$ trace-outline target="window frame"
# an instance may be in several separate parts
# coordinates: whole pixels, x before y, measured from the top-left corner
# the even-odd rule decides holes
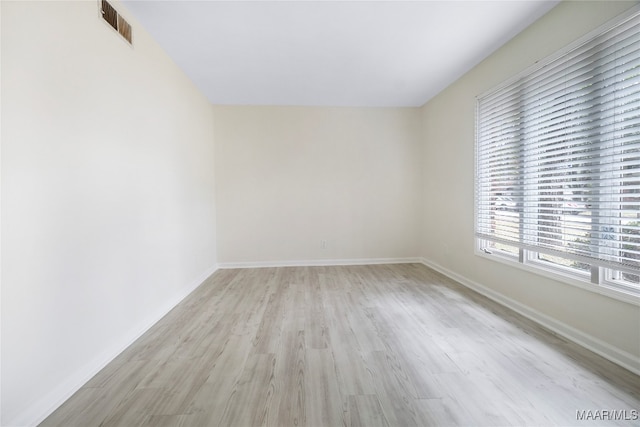
[[[499,242],[474,235],[474,252],[477,256],[521,269],[606,296],[636,305],[640,305],[640,285],[632,284],[628,285],[616,278],[622,276],[622,271],[587,263],[590,267],[589,271],[553,264],[552,262],[539,259],[540,252],[511,245],[504,244],[518,250],[518,255],[499,249],[492,248],[488,246]],[[474,147],[475,151],[474,204],[474,231],[478,230],[480,197],[478,193],[477,181],[479,177],[478,165],[479,137],[479,100],[485,95],[496,92],[531,74],[602,34],[623,23],[640,15],[640,4],[633,7],[550,56],[542,60],[501,84],[480,95],[476,98],[475,135]],[[612,226],[621,230],[624,226],[621,220]],[[532,214],[523,209],[519,215],[524,216]],[[523,199],[528,196],[523,187]],[[631,273],[640,275],[640,271]],[[619,200],[613,203],[623,203]]]
[[[526,258],[533,256],[534,252],[521,249],[524,253],[524,257],[517,257],[511,254],[496,252],[486,253],[483,249],[486,239],[475,238],[475,255],[494,262],[519,269],[563,283],[570,285],[618,300],[640,306],[640,296],[632,289],[625,285],[603,277],[607,269],[600,267],[595,267],[600,272],[599,277],[602,277],[597,284],[579,277],[573,272],[569,272],[551,265],[545,265],[540,262],[532,262]],[[524,258],[523,262],[519,258]]]

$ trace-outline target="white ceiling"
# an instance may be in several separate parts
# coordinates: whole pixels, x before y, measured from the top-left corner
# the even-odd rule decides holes
[[[502,1],[150,1],[128,0],[125,5],[213,104],[248,105],[386,106],[420,106],[553,7],[558,1],[520,0]]]

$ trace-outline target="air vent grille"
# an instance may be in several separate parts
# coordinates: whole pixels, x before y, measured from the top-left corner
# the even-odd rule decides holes
[[[101,13],[104,20],[112,27],[124,38],[131,44],[132,42],[132,29],[130,24],[120,15],[117,12],[111,5],[107,0],[101,0]]]
[[[118,32],[130,43],[132,42],[132,38],[131,35],[132,31],[131,26],[126,20],[119,15],[118,16]]]

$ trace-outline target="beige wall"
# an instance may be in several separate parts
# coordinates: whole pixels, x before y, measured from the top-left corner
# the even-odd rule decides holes
[[[364,260],[415,257],[419,253],[420,178],[419,109],[274,107],[220,107],[214,109],[216,148],[216,187],[218,243],[218,259],[221,265],[232,263],[281,263],[330,260]]]
[[[640,307],[491,261],[474,254],[474,151],[475,97],[560,49],[614,17],[636,2],[563,2],[436,97],[423,107],[424,181],[424,204],[422,254],[428,260],[462,277],[486,287],[551,319],[567,326],[577,336],[581,335],[595,347],[610,351],[631,363],[640,356]]]
[[[2,161],[1,165],[2,329],[2,425],[28,425],[38,421],[58,404],[212,272],[215,265],[213,135],[210,104],[133,18],[133,48],[100,18],[96,1],[68,2],[2,2]],[[119,3],[114,4],[119,11],[127,12]]]

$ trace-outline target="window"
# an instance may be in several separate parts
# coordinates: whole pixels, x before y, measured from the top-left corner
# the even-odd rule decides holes
[[[516,262],[527,267],[597,287],[640,296],[640,11],[635,7],[630,14],[532,69],[478,98],[476,149],[476,237],[480,254]]]

